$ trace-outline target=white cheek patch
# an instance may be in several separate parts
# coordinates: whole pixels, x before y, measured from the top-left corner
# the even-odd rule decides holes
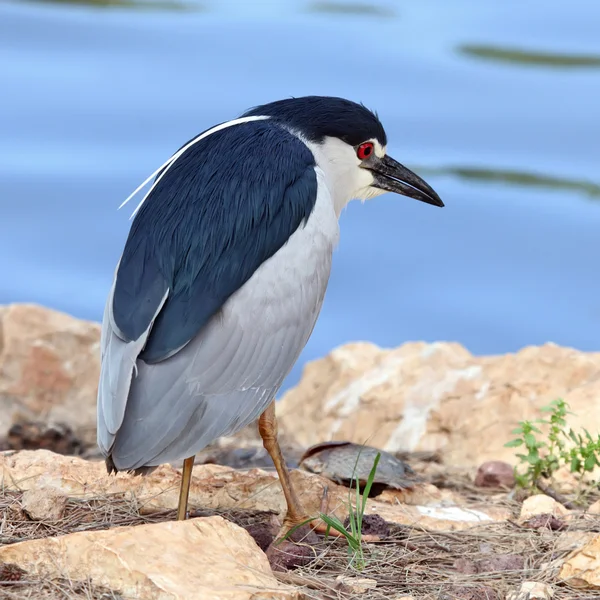
[[[374,140],[370,140],[373,142],[375,155],[380,158],[384,157],[386,153],[386,146],[382,146],[375,138]]]

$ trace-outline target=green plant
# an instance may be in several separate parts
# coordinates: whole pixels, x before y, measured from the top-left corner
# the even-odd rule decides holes
[[[326,538],[332,528],[347,540],[350,565],[359,570],[363,570],[366,565],[362,540],[362,527],[367,500],[373,484],[381,454],[377,453],[361,497],[360,484],[356,475],[356,469],[360,456],[359,452],[353,469],[355,488],[350,485],[348,501],[349,523],[349,531],[337,517],[321,513],[316,517],[311,517],[290,529],[277,544],[290,537],[295,530],[319,518],[327,525]],[[354,508],[351,499],[354,492],[356,496],[356,503]]]
[[[549,417],[528,421],[521,421],[516,429],[512,431],[517,437],[504,445],[508,447],[523,447],[526,453],[518,453],[517,456],[520,460],[520,465],[515,468],[516,484],[523,488],[535,489],[539,487],[541,478],[552,480],[557,470],[563,466],[568,466],[571,472],[577,476],[581,487],[585,473],[593,471],[596,466],[600,466],[600,435],[594,439],[587,430],[583,428],[583,435],[567,427],[566,416],[571,414],[568,404],[562,399],[557,399],[541,409]],[[548,425],[546,438],[537,425]],[[574,443],[569,448],[569,440]]]
[[[354,509],[351,502],[352,486],[349,491],[349,500],[348,504],[349,514],[349,522],[350,532],[337,517],[320,513],[319,517],[327,524],[327,534],[331,528],[346,538],[348,545],[348,550],[350,557],[350,564],[354,566],[357,570],[362,570],[365,566],[365,560],[362,539],[362,527],[367,500],[372,487],[380,457],[380,453],[377,453],[361,497],[360,490],[360,485],[358,479],[354,477],[355,485],[356,504]],[[356,465],[360,456],[360,451],[354,467],[354,473],[356,473]]]

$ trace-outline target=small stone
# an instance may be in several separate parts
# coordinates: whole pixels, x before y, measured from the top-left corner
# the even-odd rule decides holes
[[[56,521],[61,519],[64,513],[68,498],[53,488],[33,488],[24,492],[21,501],[21,506],[28,517],[35,521]]]
[[[525,561],[522,556],[514,554],[507,554],[505,555],[497,555],[478,561],[477,565],[478,573],[512,571],[520,571],[524,569]]]
[[[453,566],[456,571],[462,574],[468,575],[472,575],[477,574],[478,570],[476,563],[472,560],[465,557],[460,558],[456,559]]]
[[[277,544],[273,544],[267,549],[266,554],[269,560],[270,565],[273,571],[278,571],[283,572],[295,569],[306,565],[316,558],[316,554],[313,548],[308,544],[298,544],[285,540]]]
[[[551,514],[543,513],[534,516],[522,523],[524,527],[532,529],[541,529],[545,528],[554,531],[559,531],[565,528],[566,524],[564,521],[557,518]]]
[[[489,487],[493,488],[504,487],[513,488],[515,484],[514,469],[510,464],[502,461],[487,461],[480,465],[477,472],[474,483],[478,487]]]
[[[554,597],[554,593],[550,586],[544,583],[534,582],[526,582],[528,581],[522,583],[519,590],[508,595],[506,600],[549,600]]]
[[[528,497],[523,503],[520,514],[520,520],[525,521],[536,515],[545,514],[549,514],[555,517],[561,517],[569,514],[569,510],[552,498],[542,494],[541,494]]]
[[[369,590],[376,588],[377,584],[376,580],[368,578],[359,578],[343,575],[339,575],[336,579],[336,589],[342,592],[360,594],[365,593]]]
[[[284,571],[293,570],[297,568],[308,564],[318,556],[314,546],[319,541],[318,538],[308,525],[304,525],[294,530],[285,540],[277,540],[270,545],[266,551],[266,555],[273,571]]]
[[[586,512],[589,514],[596,515],[600,515],[600,500],[598,500],[591,505],[590,505]]]

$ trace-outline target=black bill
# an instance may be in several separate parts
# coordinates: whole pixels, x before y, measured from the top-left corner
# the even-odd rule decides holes
[[[370,169],[373,173],[375,181],[373,185],[381,189],[409,197],[439,207],[444,207],[444,204],[436,192],[421,178],[404,166],[386,154],[383,158],[374,157],[365,167]]]

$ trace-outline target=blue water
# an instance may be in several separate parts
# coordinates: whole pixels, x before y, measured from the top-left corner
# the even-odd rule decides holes
[[[303,364],[350,340],[366,340],[392,347],[409,340],[457,340],[474,353],[500,353],[550,341],[587,350],[600,349],[600,4],[595,0],[561,3],[544,1],[488,3],[474,1],[420,0],[381,3],[227,2],[120,6],[20,1],[0,5],[0,303],[35,302],[98,321],[128,229],[131,209],[115,210],[134,188],[188,138],[215,123],[228,120],[252,105],[292,95],[331,94],[358,100],[377,110],[388,132],[390,154],[425,175],[447,204],[442,210],[389,194],[364,205],[352,203],[342,217],[342,235],[325,304],[314,334],[286,385],[297,382]]]

